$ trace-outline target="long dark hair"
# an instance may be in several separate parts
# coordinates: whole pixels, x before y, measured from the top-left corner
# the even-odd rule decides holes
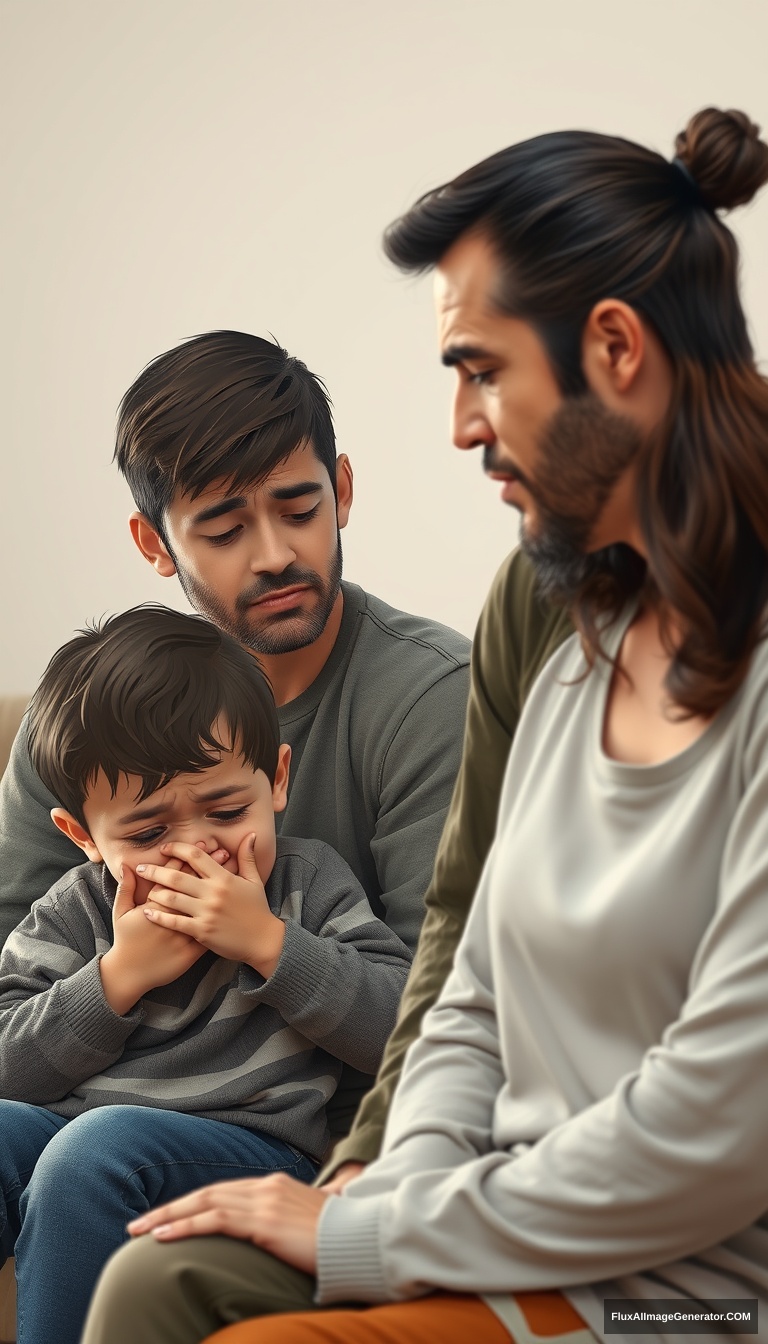
[[[740,687],[757,641],[764,636],[768,586],[768,385],[757,369],[738,290],[738,251],[735,239],[716,213],[746,203],[768,178],[768,148],[745,113],[708,108],[696,114],[676,141],[674,161],[630,141],[586,132],[551,133],[507,148],[421,198],[385,235],[385,253],[402,269],[419,272],[436,264],[458,237],[472,228],[485,233],[498,253],[502,271],[496,300],[502,312],[530,321],[543,339],[565,396],[588,391],[581,364],[581,334],[590,311],[601,298],[618,298],[632,305],[651,326],[666,350],[673,370],[673,393],[666,420],[643,447],[639,465],[640,518],[649,564],[590,563],[569,603],[591,663],[600,651],[599,629],[617,617],[631,592],[643,587],[647,597],[681,616],[683,639],[674,649],[666,686],[683,713],[711,715]]]

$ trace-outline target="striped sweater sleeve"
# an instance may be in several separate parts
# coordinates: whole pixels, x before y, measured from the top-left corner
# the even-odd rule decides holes
[[[268,981],[249,967],[241,968],[241,989],[278,1010],[283,1019],[316,1045],[356,1068],[374,1074],[392,1028],[411,962],[411,953],[397,935],[374,915],[364,891],[343,859],[331,848],[319,841],[291,841],[280,837],[277,865],[284,865],[276,875],[283,893],[279,913],[287,924],[282,956]]]
[[[121,1018],[111,1008],[104,997],[99,968],[100,954],[108,949],[111,940],[94,907],[92,894],[77,868],[32,906],[31,912],[11,934],[0,957],[0,1094],[6,1099],[42,1104],[58,1101],[81,1082],[119,1059],[127,1039],[142,1018],[139,1006]],[[59,901],[65,899],[65,916]]]

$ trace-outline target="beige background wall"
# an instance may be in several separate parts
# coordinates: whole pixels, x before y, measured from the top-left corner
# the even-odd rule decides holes
[[[761,0],[450,0],[13,0],[0,0],[3,182],[1,417],[2,552],[0,693],[31,688],[53,649],[87,618],[149,598],[185,605],[175,583],[158,580],[133,549],[125,525],[130,499],[110,464],[115,408],[123,391],[148,359],[193,333],[225,325],[274,335],[326,379],[335,403],[339,444],[355,465],[359,496],[346,538],[346,573],[395,604],[432,614],[470,633],[491,575],[516,536],[515,518],[482,477],[477,459],[453,451],[446,432],[451,376],[436,363],[429,281],[402,280],[378,251],[381,228],[423,191],[512,140],[568,125],[610,131],[645,141],[665,152],[691,112],[706,103],[741,106],[768,125],[768,2]],[[768,197],[735,220],[746,249],[745,286],[757,347],[768,351]]]

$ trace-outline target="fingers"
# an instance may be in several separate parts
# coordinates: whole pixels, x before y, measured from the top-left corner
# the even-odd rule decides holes
[[[158,889],[167,889],[185,894],[190,897],[194,898],[197,890],[198,876],[180,871],[169,865],[139,864],[136,868],[136,873],[153,883]],[[212,864],[213,874],[220,873],[220,866]],[[158,899],[159,891],[153,894],[153,898]]]
[[[256,838],[256,833],[251,833],[245,837],[239,846],[237,854],[238,875],[250,881],[260,880],[256,864],[254,851]]]
[[[198,844],[192,844],[181,842],[172,842],[162,846],[162,852],[184,861],[200,876],[206,877],[215,875],[220,865],[214,862],[213,858]]]
[[[211,1209],[206,1212],[154,1228],[154,1237],[160,1241],[171,1241],[193,1236],[222,1234],[249,1240],[249,1232],[242,1228],[227,1215],[227,1211],[223,1209]]]
[[[120,877],[117,888],[113,909],[113,922],[134,908],[134,900],[136,888],[136,876],[132,869],[123,864],[120,869]]]
[[[293,1192],[296,1185],[303,1195],[307,1188],[280,1172],[261,1178],[243,1178],[204,1187],[164,1206],[160,1206],[128,1224],[130,1236],[137,1236],[152,1232],[158,1240],[174,1240],[189,1236],[219,1234],[260,1241],[270,1227],[279,1223],[283,1210],[285,1197]],[[314,1198],[323,1202],[325,1196],[313,1191]]]
[[[146,919],[159,926],[173,931],[185,933],[190,937],[194,937],[190,928],[190,917],[186,915],[175,915],[153,908],[148,908],[145,904],[143,913]]]
[[[203,1187],[166,1204],[158,1206],[128,1224],[127,1229],[131,1235],[141,1235],[162,1225],[210,1211],[222,1188],[238,1182],[221,1182],[216,1184]]]
[[[158,1241],[170,1241],[189,1236],[220,1234],[249,1240],[308,1273],[315,1273],[317,1256],[316,1248],[318,1219],[327,1198],[325,1191],[309,1187],[283,1173],[277,1173],[257,1179],[249,1178],[219,1183],[193,1192],[189,1195],[153,1210],[127,1226],[132,1237],[152,1232]]]
[[[200,907],[198,896],[190,896],[180,892],[173,891],[165,887],[155,886],[150,891],[147,902],[150,909],[157,908],[190,916],[199,913]]]
[[[170,858],[163,868],[183,872],[189,875],[197,876],[186,862],[178,858]],[[210,858],[222,868],[229,859],[229,851],[223,848],[217,848],[211,853]],[[156,885],[149,892],[148,899],[156,899],[162,904],[162,896],[167,894],[167,888]],[[206,852],[206,841],[199,841],[196,846]]]

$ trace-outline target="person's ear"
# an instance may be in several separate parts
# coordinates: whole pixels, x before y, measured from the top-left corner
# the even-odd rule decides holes
[[[176,567],[167,547],[155,528],[141,511],[134,511],[129,518],[129,526],[134,542],[142,554],[162,577],[172,577],[176,572]]]
[[[274,812],[281,812],[286,808],[291,755],[291,746],[283,742],[279,748],[277,769],[272,789],[273,807]]]
[[[85,830],[72,814],[59,806],[51,810],[52,820],[59,830],[85,853],[90,861],[96,863],[103,862],[102,855]]]
[[[604,403],[617,409],[626,405],[627,394],[631,394],[642,370],[646,352],[646,338],[642,321],[636,310],[621,300],[605,299],[596,304],[588,316],[582,336],[582,361],[584,373],[590,388]]]
[[[345,527],[348,521],[353,499],[353,474],[351,464],[346,454],[341,454],[337,457],[336,466],[337,510],[337,522],[340,529]]]

